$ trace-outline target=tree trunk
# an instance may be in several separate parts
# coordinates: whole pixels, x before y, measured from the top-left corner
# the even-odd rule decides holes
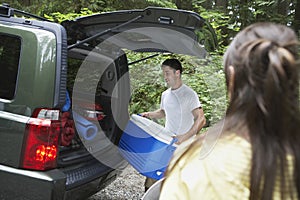
[[[238,14],[240,17],[241,29],[242,29],[247,26],[252,22],[249,21],[249,17],[248,0],[242,0],[240,1],[239,10],[239,14]]]
[[[284,0],[286,1],[278,1],[277,10],[278,10],[278,14],[285,16],[287,16],[289,7],[290,1]]]
[[[292,23],[294,29],[298,36],[299,38],[300,34],[299,30],[300,28],[300,2],[298,1],[296,1],[295,12],[294,21]]]
[[[19,1],[20,4],[24,6],[31,6],[31,2],[32,4],[31,0],[23,0]]]
[[[193,8],[192,4],[192,0],[175,0],[175,5],[176,5],[178,9],[188,10],[192,10]]]
[[[207,0],[202,3],[201,4],[202,7],[208,10],[213,8],[213,1],[211,0]]]
[[[226,10],[228,3],[228,1],[226,0],[216,0],[215,3],[216,7],[224,8],[224,10]]]

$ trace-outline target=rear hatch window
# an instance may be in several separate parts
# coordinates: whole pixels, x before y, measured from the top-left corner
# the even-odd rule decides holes
[[[16,87],[17,77],[19,65],[20,52],[21,48],[21,39],[15,36],[0,34],[0,88],[0,98],[4,99],[11,100],[14,98]]]

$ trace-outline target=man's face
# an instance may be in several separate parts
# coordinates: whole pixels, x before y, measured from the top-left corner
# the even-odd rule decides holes
[[[178,69],[177,71],[174,69],[168,66],[164,65],[162,67],[164,79],[168,86],[169,87],[174,87],[179,79],[180,77],[180,72]]]

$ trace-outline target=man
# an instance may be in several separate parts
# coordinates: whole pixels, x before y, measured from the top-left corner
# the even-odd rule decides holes
[[[154,118],[158,119],[162,118],[166,118],[165,128],[176,135],[177,140],[176,144],[180,144],[198,133],[204,125],[205,125],[206,121],[202,107],[196,92],[186,85],[183,82],[181,78],[182,70],[182,66],[179,60],[175,59],[166,59],[162,64],[163,75],[166,82],[169,88],[162,93],[161,100],[161,104],[159,109],[155,111],[141,113],[142,116],[150,118]],[[155,181],[147,177],[145,184],[146,191]]]

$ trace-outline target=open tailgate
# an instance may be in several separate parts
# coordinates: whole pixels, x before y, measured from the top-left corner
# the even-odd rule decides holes
[[[167,52],[199,56],[205,56],[206,52],[203,46],[199,44],[199,37],[199,33],[205,24],[205,20],[201,16],[194,12],[164,8],[150,7],[143,10],[134,10],[118,11],[93,15],[92,16],[82,17],[76,19],[72,21],[65,21],[61,24],[67,29],[68,37],[69,50],[80,47],[81,46],[93,48],[105,40],[110,44],[123,48],[143,52]]]

